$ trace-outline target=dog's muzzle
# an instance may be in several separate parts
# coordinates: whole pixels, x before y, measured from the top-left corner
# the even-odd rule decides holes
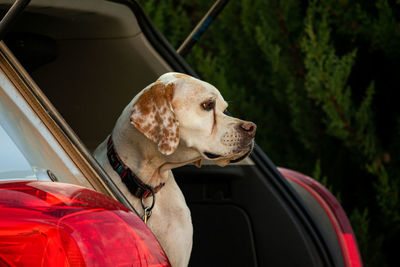
[[[249,148],[249,151],[243,155],[236,159],[234,159],[230,160],[230,163],[235,163],[239,162],[247,157],[252,151],[253,145],[250,150]]]
[[[211,160],[216,160],[220,158],[225,158],[231,163],[235,163],[240,161],[247,157],[251,152],[253,148],[254,144],[254,138],[256,131],[257,125],[251,122],[245,122],[238,124],[235,128],[235,132],[226,133],[222,139],[222,143],[228,146],[236,147],[232,152],[231,156],[224,154],[222,155],[206,151],[202,154],[207,158]],[[241,155],[237,158],[234,158],[234,154]],[[243,154],[241,153],[246,152]]]

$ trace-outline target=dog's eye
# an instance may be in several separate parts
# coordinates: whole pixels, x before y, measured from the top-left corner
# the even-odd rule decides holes
[[[201,106],[204,110],[209,111],[215,108],[215,100],[208,100],[210,101],[203,102],[201,105]]]

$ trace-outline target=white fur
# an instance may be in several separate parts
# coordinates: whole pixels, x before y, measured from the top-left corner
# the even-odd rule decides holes
[[[156,82],[161,82],[165,85],[173,83],[174,91],[171,107],[178,124],[180,137],[178,147],[171,153],[161,153],[160,149],[156,143],[148,138],[131,124],[131,118],[134,107],[140,96],[154,84],[148,86],[128,104],[117,121],[112,133],[115,148],[122,161],[147,184],[154,187],[162,183],[166,184],[156,195],[156,203],[148,222],[148,226],[157,238],[174,267],[187,266],[189,261],[192,245],[193,230],[190,214],[183,195],[176,183],[171,171],[172,168],[199,161],[206,156],[203,152],[208,152],[221,155],[216,161],[219,165],[226,165],[233,159],[239,158],[249,153],[253,146],[253,136],[247,137],[238,129],[238,125],[245,122],[238,119],[227,116],[223,113],[227,105],[218,90],[209,84],[189,76],[176,73],[168,73],[161,76]],[[132,204],[138,213],[142,215],[143,211],[140,200],[133,196],[110,165],[107,156],[107,139],[97,147],[94,156]],[[216,100],[216,110],[206,111],[201,108],[201,104],[208,99]],[[149,204],[151,198],[144,201]]]

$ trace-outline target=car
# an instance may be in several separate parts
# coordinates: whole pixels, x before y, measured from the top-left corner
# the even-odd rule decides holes
[[[0,264],[15,266],[46,266],[69,265],[108,266],[124,265],[143,266],[169,266],[162,249],[123,195],[92,156],[91,152],[110,132],[123,107],[142,89],[166,72],[174,71],[200,77],[155,28],[136,1],[122,0],[45,0],[17,1],[10,11],[12,1],[0,0],[0,10],[8,15],[1,21],[0,36],[4,41],[0,47],[0,146],[9,148],[0,150]],[[190,209],[194,228],[194,241],[189,266],[363,266],[356,239],[345,212],[332,194],[315,180],[295,171],[276,167],[260,147],[256,144],[253,153],[245,161],[222,168],[207,162],[199,169],[194,166],[179,167],[173,171]]]

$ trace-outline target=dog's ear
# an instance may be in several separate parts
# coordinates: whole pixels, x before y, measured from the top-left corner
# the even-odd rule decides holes
[[[170,155],[177,149],[179,142],[179,124],[177,120],[171,103],[174,92],[174,84],[169,82],[166,86],[161,82],[155,82],[141,94],[134,104],[130,119],[132,124],[149,139],[156,143],[160,152],[166,155]]]

